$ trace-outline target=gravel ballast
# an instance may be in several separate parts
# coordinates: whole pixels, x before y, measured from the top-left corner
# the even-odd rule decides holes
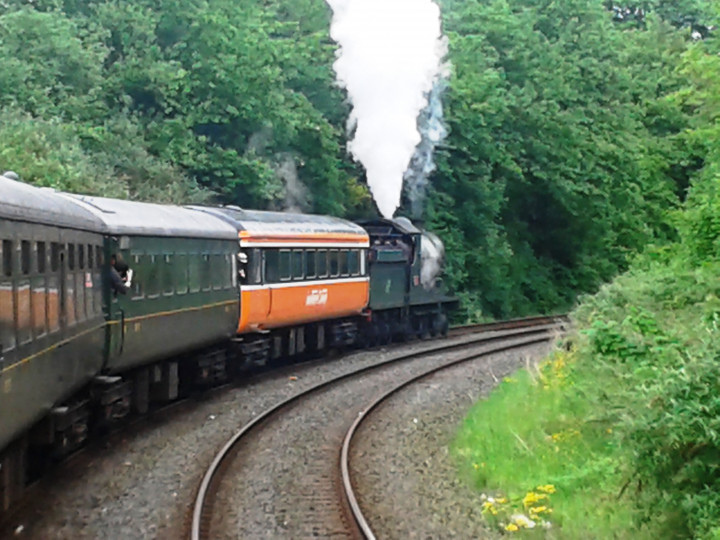
[[[182,538],[186,532],[188,517],[197,487],[206,467],[219,449],[235,431],[263,409],[318,382],[384,359],[438,344],[434,342],[355,353],[345,357],[297,366],[290,371],[266,375],[255,381],[215,393],[187,406],[181,405],[177,409],[148,419],[141,427],[93,444],[85,453],[42,480],[36,494],[17,519],[0,532],[0,537],[49,539],[58,538]],[[445,342],[470,340],[468,335]]]
[[[534,345],[521,350],[494,354],[487,358],[443,371],[402,390],[369,414],[356,434],[350,455],[351,474],[358,501],[371,527],[378,538],[486,538],[498,535],[485,527],[481,512],[482,503],[479,493],[461,481],[449,452],[449,447],[469,409],[475,401],[488,395],[497,382],[526,364],[543,358],[549,351],[549,345]]]

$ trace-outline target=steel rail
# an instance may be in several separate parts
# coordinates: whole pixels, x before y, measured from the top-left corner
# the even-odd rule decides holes
[[[484,323],[475,323],[451,327],[450,332],[451,335],[462,335],[466,333],[477,331],[486,331],[528,327],[543,324],[564,324],[568,322],[568,317],[565,313],[560,315],[542,316],[537,316]]]
[[[514,336],[521,336],[547,332],[551,328],[534,326],[518,328],[516,333],[500,335],[481,336],[477,339],[452,344],[426,348],[420,351],[404,354],[370,365],[358,369],[317,384],[290,397],[277,403],[259,414],[233,435],[215,456],[202,479],[194,503],[189,537],[193,540],[200,540],[207,536],[203,534],[205,528],[209,526],[210,515],[207,511],[212,504],[210,500],[212,493],[213,484],[218,478],[218,472],[221,466],[241,439],[257,426],[280,410],[300,400],[313,393],[350,378],[393,364],[407,361],[444,351],[452,351],[483,343],[490,343],[507,339]],[[556,327],[557,325],[548,324],[549,327]]]
[[[527,340],[506,345],[501,345],[489,350],[467,356],[430,369],[420,374],[414,376],[377,397],[367,408],[360,412],[348,430],[344,439],[341,453],[340,466],[345,496],[357,525],[366,539],[375,540],[376,538],[360,507],[352,485],[349,467],[349,451],[352,439],[359,427],[371,411],[378,407],[379,405],[404,388],[440,371],[451,368],[463,363],[479,359],[489,355],[529,346],[549,341],[554,337],[548,328],[545,336],[532,338]]]

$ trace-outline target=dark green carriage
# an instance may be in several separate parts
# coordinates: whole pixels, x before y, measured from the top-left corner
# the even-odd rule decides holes
[[[236,272],[238,245],[237,230],[220,220],[201,212],[181,207],[89,197],[68,196],[92,211],[105,222],[108,234],[104,245],[106,261],[115,255],[121,269],[123,262],[132,272],[131,285],[125,294],[118,293],[109,286],[110,265],[106,266],[105,300],[108,324],[106,348],[107,400],[110,405],[127,403],[126,395],[131,387],[125,381],[133,380],[134,397],[132,401],[140,412],[145,411],[149,399],[168,400],[177,396],[181,379],[203,380],[208,383],[225,377],[227,343],[237,330],[239,311],[239,295]],[[178,355],[197,355],[197,361],[189,364],[178,362]],[[197,373],[178,373],[186,365],[191,365]],[[109,410],[109,416],[122,412]]]
[[[24,461],[30,427],[35,426],[31,441],[37,444],[54,444],[60,449],[80,443],[85,432],[71,428],[73,417],[88,415],[86,410],[79,401],[62,405],[64,401],[89,383],[102,366],[105,323],[103,313],[100,259],[104,224],[89,212],[47,190],[40,189],[0,176],[0,509],[5,509],[24,486]],[[38,424],[40,420],[49,418],[55,421]]]
[[[439,274],[442,262],[436,261],[438,274],[430,275],[427,271],[429,244],[436,240],[418,228],[405,218],[372,220],[360,222],[370,235],[369,271],[371,284],[369,305],[372,315],[372,322],[366,326],[366,340],[384,342],[396,338],[446,334],[448,327],[447,311],[458,302],[449,294]]]

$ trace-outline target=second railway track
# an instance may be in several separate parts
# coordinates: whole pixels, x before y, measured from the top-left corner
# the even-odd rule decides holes
[[[193,510],[190,537],[194,539],[233,537],[289,537],[302,538],[315,536],[357,538],[371,534],[360,515],[352,493],[346,495],[343,487],[340,456],[347,429],[367,406],[370,398],[389,388],[434,369],[497,352],[549,340],[558,329],[560,319],[536,318],[483,329],[497,331],[457,343],[437,345],[418,352],[403,354],[340,376],[309,388],[259,414],[236,433],[216,456],[201,482]],[[345,487],[351,485],[346,478]]]

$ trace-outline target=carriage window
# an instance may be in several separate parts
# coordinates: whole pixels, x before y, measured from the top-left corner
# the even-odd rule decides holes
[[[102,247],[100,246],[96,246],[96,262],[97,268],[101,268],[101,267],[103,263],[103,256]]]
[[[69,270],[74,270],[75,266],[75,245],[73,244],[68,244],[68,251],[67,258],[68,266]]]
[[[342,250],[339,254],[339,259],[340,259],[339,263],[340,273],[343,276],[349,276],[348,257],[348,250]]]
[[[191,254],[193,255],[189,255],[188,266],[189,289],[191,293],[198,292],[200,289],[200,256],[196,254]]]
[[[359,276],[360,272],[359,256],[360,252],[359,250],[350,250],[348,253],[348,268],[350,276]]]
[[[251,251],[249,263],[246,270],[249,272],[248,277],[248,283],[253,284],[258,284],[262,283],[263,269],[263,252],[259,249],[256,248]]]
[[[173,255],[166,254],[163,258],[163,274],[162,278],[163,284],[163,294],[170,295],[174,293],[173,272]]]
[[[290,250],[280,250],[279,271],[280,280],[285,281],[290,280],[291,276],[291,254]]]
[[[279,270],[279,251],[276,249],[268,249],[264,251],[265,267],[265,280],[269,283],[274,283],[278,282],[280,277]]]
[[[329,261],[330,277],[337,277],[339,274],[339,255],[338,250],[329,250]]]
[[[188,274],[188,256],[185,254],[176,255],[176,267],[177,285],[176,292],[179,294],[184,294],[188,292],[189,285]]]
[[[221,262],[223,265],[223,282],[224,288],[228,289],[233,287],[232,280],[233,273],[235,272],[233,262],[233,255],[229,254],[221,255]]]
[[[82,244],[78,246],[78,267],[80,270],[84,269],[85,265],[85,248]]]
[[[51,271],[56,273],[59,269],[60,263],[60,250],[61,252],[60,244],[53,242],[51,245]]]
[[[303,269],[303,257],[304,255],[303,250],[294,250],[292,254],[292,275],[294,280],[300,280],[304,278]]]
[[[2,245],[2,260],[3,266],[2,270],[4,276],[8,277],[12,276],[12,259],[13,261],[12,252],[12,241],[8,240],[3,240]]]
[[[21,241],[21,269],[22,273],[26,275],[30,273],[30,241]]]
[[[212,286],[211,257],[209,254],[203,254],[201,257],[201,287],[203,291],[210,290]]]
[[[160,286],[160,271],[158,267],[159,266],[155,255],[150,255],[149,259],[148,276],[146,286],[145,286],[148,296],[156,296],[159,294]]]
[[[215,254],[211,256],[212,264],[212,279],[213,289],[220,290],[226,286],[225,282],[226,282],[225,276],[227,275],[226,270],[226,258],[221,254]]]
[[[308,250],[305,255],[305,263],[306,261],[305,269],[305,273],[307,278],[314,278],[316,275],[316,250]]]
[[[321,278],[327,277],[328,273],[328,254],[327,250],[318,250],[317,255],[317,276]]]
[[[139,254],[134,254],[132,258],[133,262],[132,266],[134,273],[132,281],[132,299],[140,299],[144,296],[146,283],[142,276],[144,276],[146,266],[143,261],[146,256]]]
[[[15,348],[15,326],[14,322],[15,312],[15,296],[12,292],[12,282],[8,279],[6,280],[0,279],[0,341],[5,351]],[[0,263],[2,266],[0,276],[10,278],[12,275],[12,241],[8,240],[4,240],[0,243],[1,255]]]
[[[37,242],[36,248],[37,256],[37,272],[40,274],[44,274],[46,271],[46,255],[47,257],[46,248],[46,242]]]
[[[366,266],[367,250],[364,249],[360,251],[360,275],[365,276],[366,274]]]
[[[95,268],[94,255],[94,248],[92,245],[88,245],[87,248],[87,257],[88,255],[87,268],[91,269]]]

